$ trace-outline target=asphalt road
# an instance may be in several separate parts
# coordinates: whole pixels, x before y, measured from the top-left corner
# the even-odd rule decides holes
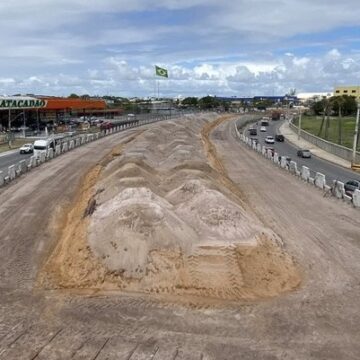
[[[290,143],[285,138],[285,142],[275,142],[275,145],[266,144],[265,141],[266,136],[271,135],[275,137],[275,133],[279,133],[278,129],[282,125],[283,121],[278,121],[276,122],[270,121],[270,124],[267,128],[267,132],[260,132],[260,125],[256,127],[258,130],[258,135],[252,138],[258,138],[261,144],[271,147],[273,147],[280,156],[289,156],[293,160],[297,162],[299,170],[303,165],[310,168],[311,172],[311,176],[314,176],[317,171],[325,175],[327,183],[331,185],[333,180],[343,181],[344,183],[351,179],[355,179],[360,181],[360,175],[352,171],[336,165],[313,155],[311,159],[304,159],[297,156],[297,148]]]
[[[25,160],[29,161],[29,158],[33,155],[31,154],[20,154],[19,150],[14,151],[16,152],[12,152],[9,154],[0,154],[0,171],[1,171],[5,174],[7,174],[9,165],[10,166],[16,164],[20,161],[25,159]]]

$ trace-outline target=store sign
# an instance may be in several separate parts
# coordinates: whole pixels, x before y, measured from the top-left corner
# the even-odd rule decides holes
[[[0,99],[0,110],[3,109],[25,109],[38,108],[42,108],[46,106],[47,102],[46,100],[38,99],[34,98],[16,97],[11,97],[3,98],[5,97],[1,98]]]

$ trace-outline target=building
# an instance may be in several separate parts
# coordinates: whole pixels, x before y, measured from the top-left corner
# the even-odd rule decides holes
[[[360,86],[336,86],[334,91],[334,95],[337,96],[347,95],[355,97],[357,101],[360,101]]]
[[[50,124],[54,125],[68,121],[75,118],[93,116],[104,118],[113,118],[122,115],[123,110],[118,108],[107,108],[106,103],[103,99],[92,99],[50,97],[36,96],[22,96],[0,97],[0,128],[5,128],[22,126],[36,126],[38,129],[40,124],[43,126]]]

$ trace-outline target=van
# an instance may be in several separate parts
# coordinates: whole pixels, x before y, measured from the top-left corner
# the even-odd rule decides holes
[[[45,139],[47,140],[42,139],[44,140],[36,140],[33,145],[34,155],[36,158],[40,158],[41,155],[39,154],[43,153],[47,154],[48,151],[50,147],[53,147],[53,144],[54,140]]]

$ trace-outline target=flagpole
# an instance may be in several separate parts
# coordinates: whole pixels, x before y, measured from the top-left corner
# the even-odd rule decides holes
[[[157,80],[157,88],[158,96],[157,97],[159,101],[159,80]]]

